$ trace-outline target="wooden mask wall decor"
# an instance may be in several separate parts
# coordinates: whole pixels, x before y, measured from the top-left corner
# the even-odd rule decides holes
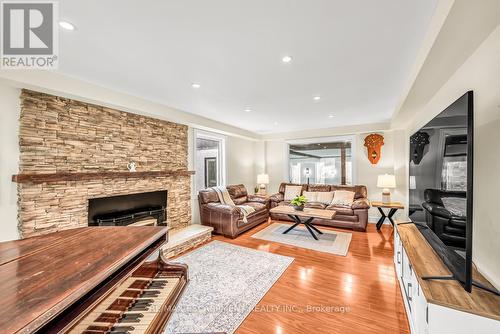
[[[415,165],[418,165],[421,161],[424,155],[424,150],[426,145],[430,143],[429,139],[429,135],[428,133],[419,131],[419,132],[415,133],[410,139],[410,162],[413,161]]]
[[[368,158],[372,164],[377,164],[380,158],[381,154],[381,148],[383,144],[384,146],[384,138],[382,135],[378,134],[369,134],[365,139],[365,141],[364,146],[367,147]]]

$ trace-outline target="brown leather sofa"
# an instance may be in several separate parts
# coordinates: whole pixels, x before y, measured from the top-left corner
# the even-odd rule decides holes
[[[305,205],[308,207],[326,209],[331,209],[337,211],[336,215],[333,220],[315,219],[313,223],[315,224],[352,229],[356,231],[365,231],[368,221],[368,211],[370,207],[370,203],[367,197],[367,191],[366,186],[361,185],[349,186],[340,185],[306,184],[302,184],[280,183],[279,192],[270,197],[270,204],[271,208],[280,205],[290,205],[290,201],[285,201],[284,198],[285,187],[288,185],[297,186],[302,186],[302,191],[319,192],[323,191],[326,192],[340,190],[355,191],[354,201],[350,207],[343,206],[327,205],[317,202],[310,202]],[[283,220],[292,221],[287,215],[271,213],[270,215],[273,220]]]
[[[233,201],[237,205],[247,205],[253,207],[256,211],[247,216],[247,222],[243,222],[243,215],[238,207],[234,207],[220,203],[217,193],[212,189],[201,190],[198,195],[201,224],[214,227],[214,233],[221,234],[226,237],[233,238],[246,231],[268,220],[269,216],[269,199],[253,195],[249,195],[244,185],[229,185],[226,187]]]

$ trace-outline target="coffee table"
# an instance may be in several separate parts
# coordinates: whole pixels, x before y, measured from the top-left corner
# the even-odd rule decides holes
[[[331,210],[310,208],[306,208],[302,211],[296,210],[291,206],[282,205],[284,206],[278,206],[271,209],[270,212],[278,214],[285,214],[289,216],[295,223],[282,234],[286,234],[300,224],[304,224],[307,229],[315,240],[319,240],[314,232],[320,234],[324,234],[310,223],[316,218],[325,219],[333,219],[336,214],[336,210]],[[301,218],[306,218],[306,220],[302,222]]]

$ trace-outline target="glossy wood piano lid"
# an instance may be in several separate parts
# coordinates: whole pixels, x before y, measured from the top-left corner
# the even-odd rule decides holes
[[[0,297],[4,305],[0,310],[0,333],[31,332],[52,318],[65,308],[73,303],[134,257],[160,239],[166,239],[167,227],[134,226],[130,227],[88,227],[54,233],[39,237],[4,243],[0,243],[1,256],[0,275]]]

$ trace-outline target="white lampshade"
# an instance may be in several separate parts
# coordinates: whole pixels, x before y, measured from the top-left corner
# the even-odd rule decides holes
[[[395,177],[394,175],[384,174],[385,175],[380,175],[378,176],[377,187],[382,188],[395,188],[396,186],[396,182]]]
[[[260,184],[269,184],[269,175],[267,174],[258,174],[257,177],[257,183]]]

